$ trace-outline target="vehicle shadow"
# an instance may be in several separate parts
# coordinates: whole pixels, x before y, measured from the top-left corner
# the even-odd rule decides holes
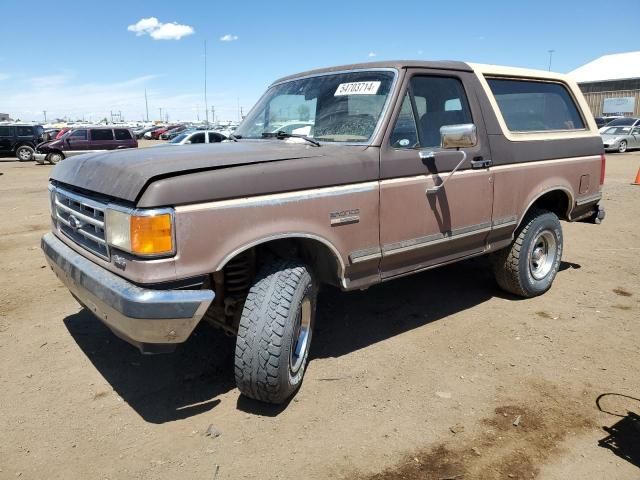
[[[603,412],[620,418],[620,420],[611,427],[604,426],[603,430],[609,435],[598,441],[598,446],[611,450],[615,455],[637,467],[640,468],[640,415],[631,411],[627,411],[626,414],[616,413],[602,406],[606,398],[615,398],[618,400],[632,400],[636,405],[640,405],[640,399],[616,393],[606,393],[599,396],[596,401],[597,408]]]
[[[233,369],[235,340],[204,324],[199,326],[189,340],[169,355],[143,356],[133,347],[116,337],[89,312],[83,310],[64,319],[66,327],[86,356],[117,393],[145,420],[152,423],[163,423],[189,417],[213,409],[220,401],[217,397],[235,388]],[[315,359],[342,356],[456,313],[472,308],[495,297],[516,301],[521,299],[498,290],[486,258],[480,257],[375,286],[368,290],[344,293],[334,288],[326,288],[320,292],[312,349],[310,353],[311,363]],[[277,416],[286,406],[273,406],[240,397],[236,405],[240,410],[264,416]],[[562,270],[581,266],[563,262]]]
[[[63,322],[83,352],[118,395],[132,407],[145,421],[158,424],[190,417],[212,409],[221,402],[216,397],[235,388],[233,373],[233,355],[235,344],[233,339],[206,325],[200,325],[185,344],[179,347],[173,354],[157,355],[141,355],[138,350],[117,337],[88,311],[83,310],[66,318]]]

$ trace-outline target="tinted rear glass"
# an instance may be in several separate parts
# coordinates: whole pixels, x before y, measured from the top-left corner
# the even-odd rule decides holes
[[[91,139],[95,141],[98,141],[113,140],[113,134],[112,130],[108,129],[97,129],[95,130],[91,130]]]
[[[130,134],[129,130],[123,129],[114,129],[116,141],[117,140],[128,140],[132,138],[131,134]]]
[[[515,132],[523,132],[584,129],[584,123],[574,102],[566,88],[562,84],[522,80],[500,79],[487,79],[488,83],[497,102],[508,129]]]
[[[606,125],[608,126],[630,126],[634,124],[637,119],[633,118],[621,118],[613,120]]]
[[[0,126],[0,136],[12,136],[14,128],[9,126]]]

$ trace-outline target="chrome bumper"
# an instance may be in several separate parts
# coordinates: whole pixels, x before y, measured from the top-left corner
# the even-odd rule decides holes
[[[41,247],[49,264],[58,277],[82,305],[93,313],[118,336],[140,349],[142,353],[154,353],[174,350],[176,344],[183,342],[187,339],[206,311],[216,295],[212,290],[167,290],[145,289],[131,283],[97,265],[74,251],[51,233],[46,233],[41,241]]]
[[[42,164],[43,163],[45,163],[45,161],[47,154],[39,153],[35,153],[34,156],[35,161]]]

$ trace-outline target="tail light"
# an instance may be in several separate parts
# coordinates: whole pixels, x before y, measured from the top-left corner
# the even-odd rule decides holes
[[[601,156],[601,164],[600,181],[600,185],[604,184],[605,177],[606,163],[606,158],[604,153],[602,153]]]

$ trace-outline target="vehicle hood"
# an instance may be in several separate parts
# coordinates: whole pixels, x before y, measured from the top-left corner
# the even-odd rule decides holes
[[[102,153],[81,155],[67,159],[56,165],[51,174],[52,180],[116,198],[134,202],[145,187],[153,180],[202,171],[226,168],[236,166],[285,160],[321,157],[335,153],[339,146],[327,145],[318,147],[278,140],[243,140],[238,142],[197,145],[183,145],[178,148],[168,147],[129,149]]]
[[[605,134],[601,135],[603,142],[609,142],[616,141],[625,137],[625,135],[603,135]]]

